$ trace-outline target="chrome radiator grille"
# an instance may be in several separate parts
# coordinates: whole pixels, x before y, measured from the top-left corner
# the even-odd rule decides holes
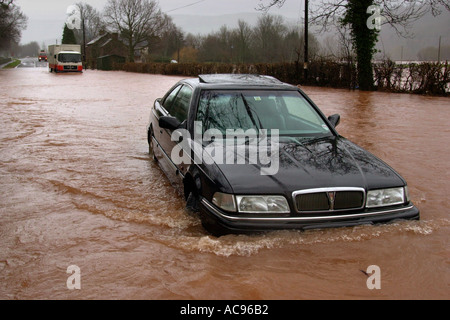
[[[293,193],[294,202],[296,206],[296,210],[301,213],[308,212],[323,212],[336,211],[360,209],[364,207],[365,199],[365,190],[361,188],[323,188],[319,189],[313,189],[297,191]]]

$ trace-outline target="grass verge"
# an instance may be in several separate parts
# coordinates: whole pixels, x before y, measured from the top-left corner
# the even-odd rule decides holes
[[[16,60],[12,62],[3,67],[4,69],[8,69],[17,67],[21,62],[21,60]]]

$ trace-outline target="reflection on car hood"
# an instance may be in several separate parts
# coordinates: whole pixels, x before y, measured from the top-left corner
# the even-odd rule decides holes
[[[332,187],[361,187],[367,189],[373,189],[403,186],[405,182],[393,169],[375,156],[342,137],[331,137],[302,143],[301,140],[280,141],[279,156],[279,169],[275,175],[261,175],[261,167],[267,167],[260,164],[253,164],[247,159],[246,164],[216,164],[233,189],[234,193],[250,194],[259,193],[283,193],[288,194],[296,190]]]

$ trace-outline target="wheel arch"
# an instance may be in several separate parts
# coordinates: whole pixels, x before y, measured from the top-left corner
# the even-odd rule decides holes
[[[199,174],[199,170],[194,167],[194,168],[191,167],[186,174],[183,180],[184,192],[185,199],[187,199],[190,193],[193,192],[196,196],[200,196],[202,187],[201,184],[201,179]]]

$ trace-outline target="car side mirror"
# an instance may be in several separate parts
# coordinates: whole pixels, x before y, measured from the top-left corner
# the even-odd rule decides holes
[[[175,130],[179,128],[181,124],[175,117],[167,116],[161,116],[159,119],[159,126],[162,128],[171,130]]]
[[[161,105],[161,98],[157,98],[159,99],[156,99],[153,105],[154,110],[155,109],[159,109]]]
[[[332,127],[337,127],[339,125],[340,121],[340,116],[339,114],[335,114],[328,117],[329,122],[334,126]]]

